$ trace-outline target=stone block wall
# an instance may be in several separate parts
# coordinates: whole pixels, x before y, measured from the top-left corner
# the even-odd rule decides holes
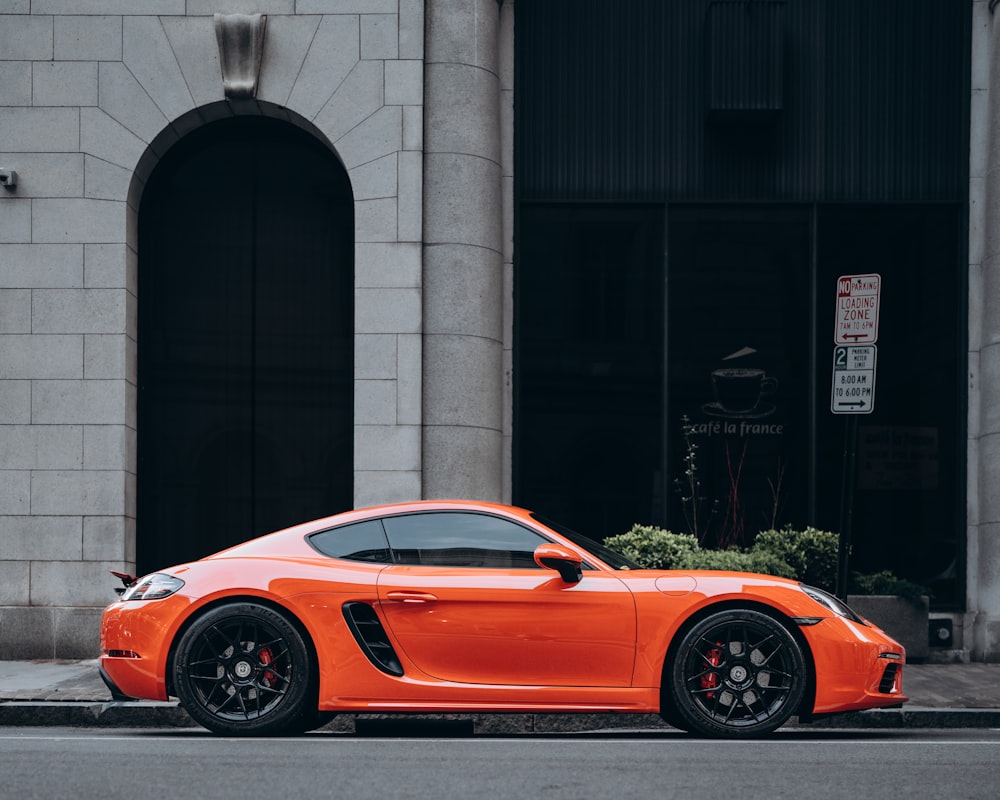
[[[136,232],[143,182],[159,157],[188,131],[222,116],[245,112],[278,116],[313,133],[335,151],[349,172],[355,197],[356,277],[355,504],[418,498],[423,492],[422,450],[424,351],[424,1],[420,0],[36,0],[0,0],[0,168],[18,172],[17,188],[0,190],[0,658],[96,656],[96,618],[113,594],[109,569],[132,570],[135,550],[137,272]],[[236,101],[225,98],[213,14],[223,12],[268,16],[256,99]],[[475,0],[457,5],[477,5],[497,16],[496,0]]]

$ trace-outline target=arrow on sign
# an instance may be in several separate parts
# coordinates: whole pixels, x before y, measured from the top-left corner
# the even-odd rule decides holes
[[[834,347],[834,354],[832,384],[831,411],[835,414],[867,414],[873,412],[876,371],[877,349],[875,345],[860,346],[856,345]]]

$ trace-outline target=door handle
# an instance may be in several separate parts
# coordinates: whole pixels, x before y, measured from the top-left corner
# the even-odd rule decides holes
[[[422,603],[436,601],[437,597],[432,594],[424,592],[401,590],[389,591],[386,595],[387,599],[407,603]]]

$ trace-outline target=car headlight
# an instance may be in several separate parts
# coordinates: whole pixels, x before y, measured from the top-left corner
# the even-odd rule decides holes
[[[122,601],[137,600],[152,600],[165,598],[175,593],[184,585],[184,581],[174,576],[161,573],[153,573],[142,578],[125,590],[121,597]]]
[[[810,597],[818,603],[836,615],[846,618],[863,625],[866,625],[863,619],[856,614],[848,605],[833,595],[823,590],[804,584],[800,584],[800,588]]]

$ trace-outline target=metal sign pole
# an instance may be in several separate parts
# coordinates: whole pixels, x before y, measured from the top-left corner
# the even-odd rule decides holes
[[[850,414],[845,416],[844,448],[842,470],[841,513],[838,561],[837,597],[846,602],[848,593],[849,577],[849,565],[851,546],[853,509],[856,475],[857,423],[857,415]]]
[[[837,584],[837,596],[846,602],[848,592],[853,510],[856,482],[856,456],[858,431],[857,414],[871,414],[874,409],[879,309],[881,292],[881,275],[872,274],[839,276],[837,283],[831,408],[832,414],[845,414],[844,450],[842,467],[841,508]]]

